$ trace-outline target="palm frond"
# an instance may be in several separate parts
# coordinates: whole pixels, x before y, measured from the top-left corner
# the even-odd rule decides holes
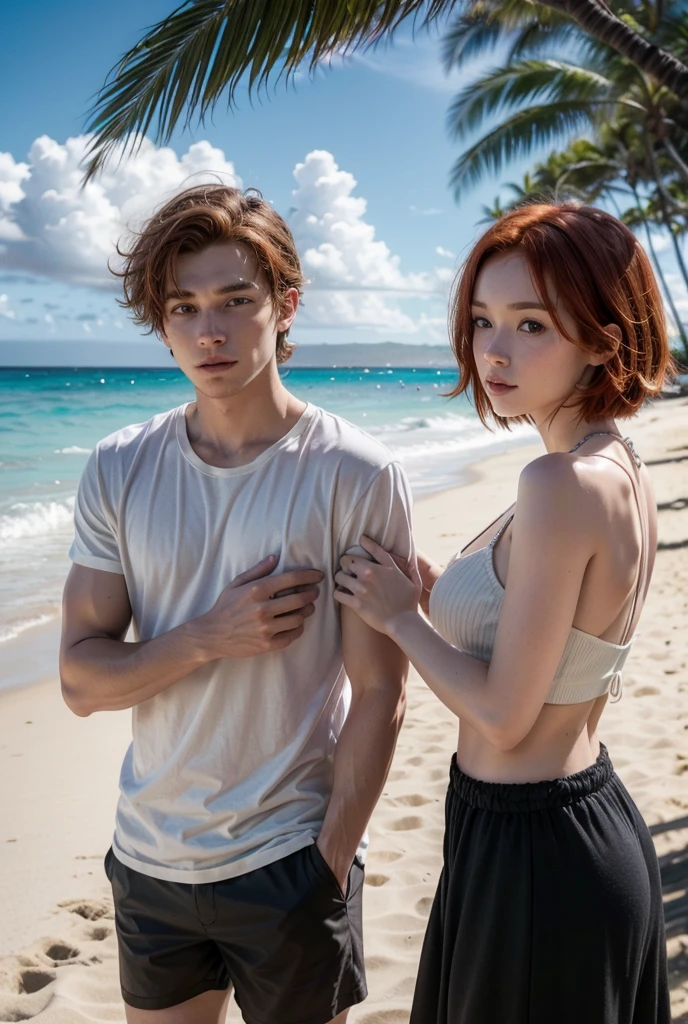
[[[249,93],[262,87],[273,73],[289,77],[304,63],[313,71],[317,64],[340,52],[350,52],[392,35],[401,22],[411,17],[427,25],[449,12],[456,0],[279,0],[186,0],[166,18],[151,28],[137,45],[128,51],[111,71],[90,112],[89,131],[94,133],[86,180],[99,170],[109,155],[123,143],[134,147],[152,127],[156,141],[168,141],[184,114],[186,125],[197,115],[202,120],[224,94],[232,107],[238,86],[246,74]]]
[[[496,19],[489,19],[472,15],[461,16],[453,22],[443,37],[441,47],[441,58],[446,71],[461,67],[470,60],[491,53],[511,31]]]
[[[470,187],[478,183],[486,173],[498,174],[504,165],[526,156],[535,149],[547,143],[554,143],[590,126],[594,117],[589,103],[584,100],[568,100],[556,102],[550,102],[519,111],[485,134],[464,153],[455,164],[451,172],[450,181],[457,199]]]
[[[529,58],[537,58],[544,54],[551,56],[567,53],[570,57],[572,52],[582,53],[587,41],[576,24],[558,14],[558,17],[544,21],[535,16],[531,22],[523,25],[513,37],[506,59],[506,63]]]
[[[565,110],[567,102],[577,106],[599,104],[605,101],[613,92],[613,83],[603,75],[577,65],[552,60],[542,61],[529,60],[503,66],[490,71],[461,91],[451,104],[447,116],[449,131],[460,140],[484,123],[487,118],[500,111],[547,98],[558,109]]]

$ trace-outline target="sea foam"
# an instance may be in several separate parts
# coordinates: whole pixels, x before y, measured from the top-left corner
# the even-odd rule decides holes
[[[9,512],[0,516],[0,544],[6,545],[26,539],[36,539],[72,525],[75,498],[71,496],[61,501],[33,502],[17,502],[10,507]]]

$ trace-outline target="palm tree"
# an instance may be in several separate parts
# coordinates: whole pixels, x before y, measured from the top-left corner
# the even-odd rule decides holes
[[[531,25],[525,24],[502,65],[494,68],[470,82],[455,98],[448,113],[448,125],[455,138],[462,143],[488,122],[490,129],[465,149],[452,171],[452,179],[457,195],[481,179],[487,171],[499,172],[502,166],[551,142],[572,140],[581,131],[598,131],[610,122],[621,118],[642,128],[649,161],[658,146],[664,159],[652,173],[662,182],[660,171],[688,179],[688,111],[684,111],[676,98],[663,87],[659,86],[635,66],[606,47],[584,47],[577,59],[531,57],[543,44],[540,38],[528,41]],[[472,45],[458,49],[455,30],[447,39],[446,58],[460,69],[472,54],[479,37],[466,40]],[[502,27],[502,37],[511,34]]]
[[[644,201],[639,193],[638,171],[635,156],[628,148],[628,141],[622,125],[608,125],[603,145],[596,145],[589,140],[578,140],[565,150],[552,152],[544,162],[539,163],[525,175],[521,185],[512,183],[506,186],[512,194],[513,200],[504,206],[497,198],[492,208],[484,207],[485,216],[481,222],[496,219],[504,213],[525,203],[535,201],[559,201],[574,200],[592,204],[604,199],[613,205],[618,216],[632,228],[644,227],[649,252],[682,346],[684,359],[688,362],[688,334],[683,324],[657,254],[651,229],[651,223],[666,226],[652,206],[652,200]],[[634,200],[632,205],[622,210],[623,198]]]
[[[408,18],[427,26],[455,13],[464,14],[484,7],[499,8],[508,16],[512,7],[523,7],[524,0],[282,0],[186,0],[165,19],[152,27],[112,70],[93,109],[89,130],[95,132],[86,179],[100,168],[111,152],[123,143],[135,144],[153,127],[157,141],[168,141],[181,119],[187,125],[196,113],[202,119],[224,95],[230,107],[245,73],[250,91],[264,85],[271,75],[290,77],[305,62],[311,69],[337,52],[351,52],[391,35]],[[676,102],[688,109],[688,67],[686,61],[655,42],[652,30],[646,36],[640,29],[636,7],[659,9],[664,0],[612,0],[618,15],[602,0],[542,0],[529,6],[532,15],[554,23],[563,22],[617,52],[676,97]]]

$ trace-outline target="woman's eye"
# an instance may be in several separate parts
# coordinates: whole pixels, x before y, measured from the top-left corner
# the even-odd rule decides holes
[[[533,319],[527,319],[529,320],[524,320],[520,326],[527,333],[534,334],[538,334],[546,329],[542,323]]]
[[[487,318],[478,316],[472,318],[472,323],[474,327],[481,328],[488,328],[492,326],[490,322]]]

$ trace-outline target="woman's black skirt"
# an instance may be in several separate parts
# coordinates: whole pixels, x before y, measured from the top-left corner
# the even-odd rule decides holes
[[[636,807],[614,770],[604,746],[595,764],[579,773],[553,781],[523,784],[490,784],[469,778],[452,762],[446,805],[444,866],[428,923],[413,1004],[410,1024],[670,1024],[670,1015],[661,888],[658,865],[651,837]]]

